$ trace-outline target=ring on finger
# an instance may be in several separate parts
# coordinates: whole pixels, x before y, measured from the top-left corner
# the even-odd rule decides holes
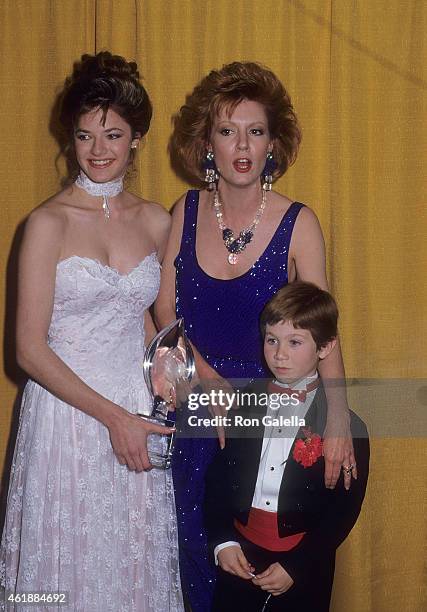
[[[342,470],[347,474],[350,474],[355,467],[355,465],[353,464],[348,465],[350,466],[342,466]]]

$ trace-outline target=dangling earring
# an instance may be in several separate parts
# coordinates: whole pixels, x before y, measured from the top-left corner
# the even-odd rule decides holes
[[[270,191],[272,188],[273,177],[273,173],[277,166],[276,162],[271,151],[267,151],[266,162],[263,170],[261,176],[262,187],[264,191]]]
[[[208,149],[206,153],[205,159],[203,163],[203,168],[205,171],[205,176],[204,180],[207,184],[207,190],[210,191],[214,190],[216,182],[219,180],[219,176],[216,165],[214,159],[214,154],[212,149]]]

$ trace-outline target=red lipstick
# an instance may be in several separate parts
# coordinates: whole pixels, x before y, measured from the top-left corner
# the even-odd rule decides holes
[[[250,159],[246,158],[239,158],[233,161],[233,166],[236,171],[240,173],[245,173],[250,171],[252,166],[252,162]]]

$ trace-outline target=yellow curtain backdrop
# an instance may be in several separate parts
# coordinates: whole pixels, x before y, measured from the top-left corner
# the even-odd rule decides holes
[[[427,483],[425,476],[427,432],[421,409],[427,402],[423,377],[427,377],[425,320],[427,248],[425,206],[423,195],[426,142],[425,134],[426,64],[424,37],[427,3],[421,0],[266,0],[101,0],[2,0],[0,34],[2,95],[0,99],[3,161],[0,167],[2,191],[1,273],[3,278],[4,366],[0,389],[0,460],[6,455],[19,374],[13,362],[16,255],[21,223],[33,207],[58,189],[62,165],[55,171],[56,144],[49,127],[51,105],[65,77],[81,54],[107,49],[137,61],[154,105],[154,120],[137,164],[138,172],[131,180],[131,188],[169,208],[186,187],[173,173],[166,152],[172,117],[196,82],[209,70],[234,60],[254,60],[270,66],[288,87],[303,128],[303,143],[297,164],[276,184],[279,191],[309,204],[319,215],[327,243],[329,283],[340,305],[342,342],[348,376],[373,379],[385,393],[350,393],[354,406],[371,428],[372,442],[371,475],[363,512],[350,537],[339,550],[332,608],[336,612],[420,612],[427,609],[425,556]],[[389,379],[399,379],[405,392],[387,394]],[[391,404],[399,426],[382,427]],[[419,419],[411,431],[411,419]],[[10,463],[10,444],[5,465]]]

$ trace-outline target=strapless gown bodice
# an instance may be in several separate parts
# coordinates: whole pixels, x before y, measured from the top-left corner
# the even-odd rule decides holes
[[[145,258],[127,274],[122,274],[110,267],[90,258],[73,256],[58,262],[53,311],[48,336],[48,343],[55,353],[88,384],[100,393],[109,397],[113,389],[122,386],[133,387],[142,385],[142,361],[144,353],[144,312],[153,302],[158,292],[160,281],[160,267],[155,252]]]

